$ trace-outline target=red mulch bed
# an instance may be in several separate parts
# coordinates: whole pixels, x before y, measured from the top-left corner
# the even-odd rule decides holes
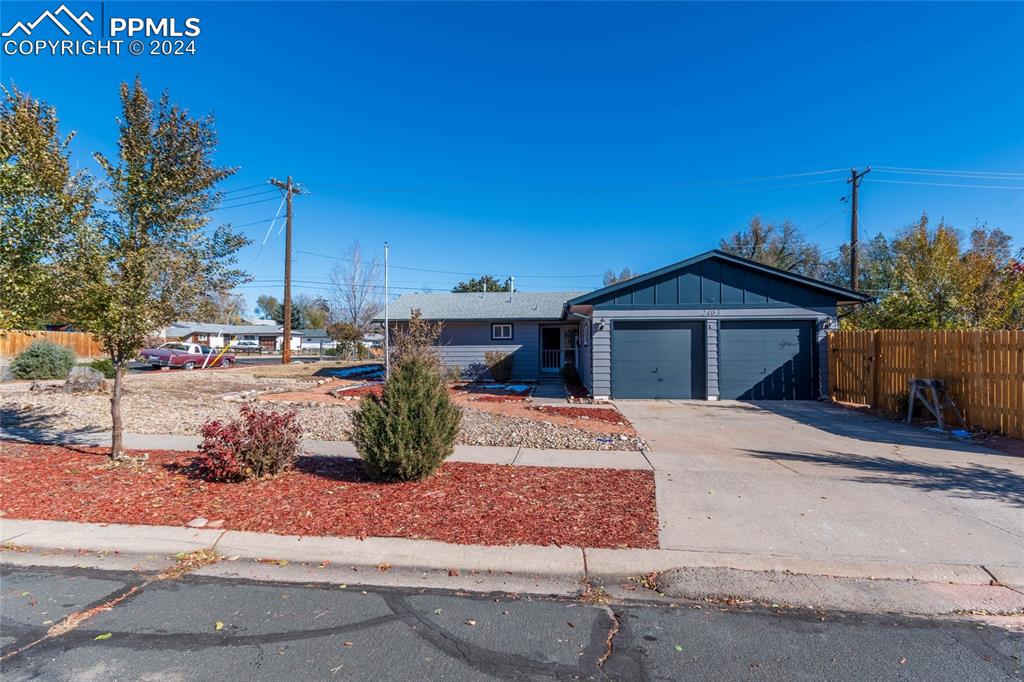
[[[551,413],[576,419],[584,418],[613,424],[630,425],[629,421],[623,415],[613,408],[598,407],[594,408],[551,406],[546,406],[533,407],[538,411]]]
[[[224,521],[224,528],[285,534],[365,537],[382,536],[428,539],[460,544],[511,545],[516,544],[652,548],[659,547],[653,475],[645,471],[532,467],[447,462],[432,479],[418,483],[381,484],[367,480],[357,459],[300,457],[296,469],[273,479],[236,484],[210,483],[195,478],[189,466],[194,452],[149,451],[149,461],[139,466],[108,467],[104,449],[2,442],[0,506],[6,517],[72,521],[183,526],[197,516]]]

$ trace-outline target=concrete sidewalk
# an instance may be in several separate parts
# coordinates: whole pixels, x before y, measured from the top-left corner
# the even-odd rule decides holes
[[[550,467],[597,468],[636,470],[653,470],[650,463],[642,452],[615,450],[579,450],[463,445],[456,445],[454,454],[447,460],[454,462]],[[71,433],[9,428],[0,430],[0,439],[5,439],[41,443],[110,446],[110,432],[79,432]],[[195,450],[202,439],[196,435],[124,433],[124,446],[130,449]],[[303,440],[302,445],[304,454],[360,458],[351,441],[329,441]]]
[[[961,612],[1024,613],[1024,576],[1010,567],[957,564],[934,565],[869,562],[837,563],[798,558],[661,550],[623,550],[546,546],[479,546],[397,538],[369,538],[315,537],[176,527],[24,520],[0,518],[1,562],[20,565],[82,566],[126,570],[161,570],[175,563],[175,554],[210,548],[228,560],[199,569],[196,574],[222,577],[363,585],[382,585],[555,594],[578,594],[585,579],[605,586],[610,593],[632,598],[643,595],[621,590],[631,577],[669,570],[660,589],[673,597],[702,599],[731,597],[817,608],[933,614]]]

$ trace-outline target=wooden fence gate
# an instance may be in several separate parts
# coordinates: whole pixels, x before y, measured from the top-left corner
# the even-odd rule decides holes
[[[829,378],[831,400],[882,408],[895,414],[905,409],[909,378],[943,379],[970,426],[1024,439],[1024,331],[873,330],[832,332],[829,336]]]

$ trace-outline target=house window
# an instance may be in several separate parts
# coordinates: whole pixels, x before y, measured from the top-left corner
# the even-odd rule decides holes
[[[513,325],[509,323],[497,323],[492,324],[491,335],[492,340],[511,340],[513,337]]]

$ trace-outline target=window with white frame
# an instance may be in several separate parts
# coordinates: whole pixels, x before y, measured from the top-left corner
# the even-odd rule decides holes
[[[511,340],[513,337],[513,325],[510,323],[493,323],[491,329],[491,336],[492,340]]]

